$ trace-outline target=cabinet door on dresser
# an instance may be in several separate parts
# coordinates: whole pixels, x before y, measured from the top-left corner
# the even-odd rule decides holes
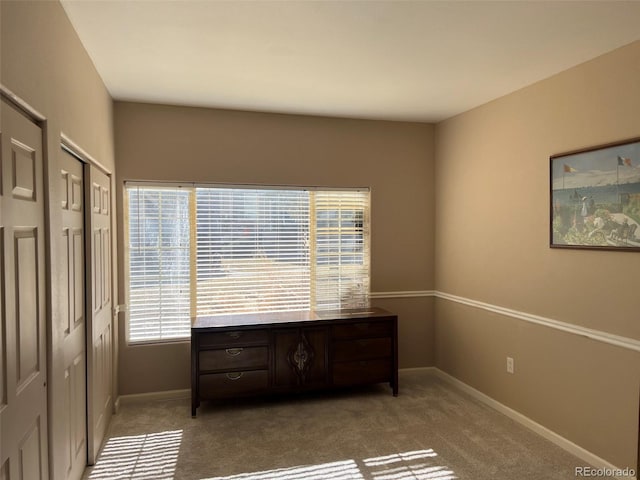
[[[310,388],[328,385],[328,359],[327,355],[328,341],[328,328],[294,328],[292,329],[279,329],[274,331],[275,356],[274,387],[291,387]]]

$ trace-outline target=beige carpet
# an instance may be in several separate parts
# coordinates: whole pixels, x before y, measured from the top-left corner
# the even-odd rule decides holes
[[[195,419],[190,417],[190,399],[154,401],[124,405],[112,421],[108,438],[96,466],[86,472],[85,479],[179,479],[344,480],[350,479],[395,480],[503,479],[512,480],[575,479],[575,466],[586,466],[583,462],[539,436],[439,379],[430,371],[407,371],[400,374],[400,395],[395,399],[385,385],[345,392],[220,403],[203,403]]]

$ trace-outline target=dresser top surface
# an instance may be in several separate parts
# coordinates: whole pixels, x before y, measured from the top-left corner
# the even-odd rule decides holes
[[[383,309],[375,307],[370,308],[331,310],[308,310],[281,312],[271,312],[244,314],[201,316],[194,318],[192,322],[192,330],[211,329],[229,327],[238,327],[261,326],[277,324],[314,322],[342,320],[352,320],[394,316],[396,315]]]

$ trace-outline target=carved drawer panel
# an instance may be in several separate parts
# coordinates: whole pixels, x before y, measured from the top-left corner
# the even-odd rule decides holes
[[[327,336],[328,330],[324,328],[309,328],[307,329],[284,329],[274,332],[274,385],[278,387],[287,386],[295,388],[326,384],[328,379],[327,362],[327,351],[328,345]]]
[[[391,336],[392,334],[392,322],[359,322],[357,323],[337,325],[332,327],[332,337],[335,339],[340,339],[361,338]]]
[[[351,361],[390,357],[392,352],[391,338],[376,338],[358,339],[342,341],[338,341],[333,344],[333,361]]]
[[[339,362],[333,364],[333,385],[340,386],[385,382],[391,381],[391,362],[387,359],[380,359],[376,360],[365,360],[349,362]]]
[[[206,350],[200,351],[199,357],[200,367],[200,371],[225,370],[236,369],[259,368],[267,368],[268,362],[268,346],[262,347],[251,347],[245,348],[239,347],[214,350]]]
[[[254,371],[234,372],[199,375],[199,392],[200,398],[208,399],[238,395],[251,395],[265,392],[268,387],[268,370],[258,370]]]
[[[238,330],[222,332],[216,332],[201,334],[198,337],[199,347],[216,347],[227,348],[235,346],[268,344],[269,338],[268,330],[263,329],[259,330]]]

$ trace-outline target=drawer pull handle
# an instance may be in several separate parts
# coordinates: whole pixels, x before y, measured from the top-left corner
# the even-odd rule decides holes
[[[243,352],[243,348],[228,348],[230,349],[226,349],[226,351],[227,355],[232,356],[236,356]]]
[[[240,337],[242,333],[240,332],[235,331],[233,332],[228,332],[227,335],[232,338],[235,339],[241,338]]]
[[[243,375],[243,373],[241,372],[236,372],[234,373],[227,373],[226,376],[228,379],[234,381],[240,379]]]

